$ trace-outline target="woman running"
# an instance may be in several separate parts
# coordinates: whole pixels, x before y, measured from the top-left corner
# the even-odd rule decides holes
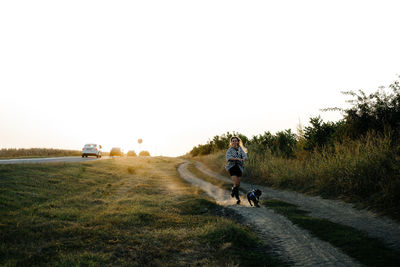
[[[247,149],[243,145],[239,137],[234,136],[230,138],[230,146],[226,153],[226,160],[227,162],[226,169],[229,173],[234,183],[234,185],[232,188],[231,196],[236,198],[238,204],[240,204],[239,190],[240,182],[240,178],[243,172],[244,161],[248,159],[247,154],[246,155]]]

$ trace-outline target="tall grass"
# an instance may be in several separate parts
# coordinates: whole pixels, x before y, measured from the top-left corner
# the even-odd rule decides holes
[[[371,133],[357,140],[345,140],[341,142],[336,142],[333,147],[311,152],[294,159],[289,159],[272,155],[270,151],[253,151],[249,146],[249,161],[246,169],[256,183],[280,188],[284,188],[335,198],[339,197],[389,214],[396,218],[400,218],[399,207],[400,203],[400,163],[399,148],[393,147],[390,136]],[[208,164],[212,163],[210,167],[220,172],[224,172],[223,168],[225,159],[223,150],[220,152],[201,159]]]
[[[77,150],[70,150],[46,148],[27,148],[29,149],[21,148],[19,149],[15,148],[4,148],[0,150],[0,158],[8,158],[29,157],[46,157],[67,156],[79,156],[81,155],[81,151]]]

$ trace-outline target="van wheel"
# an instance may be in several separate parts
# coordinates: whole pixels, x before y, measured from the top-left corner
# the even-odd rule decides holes
[[[83,159],[85,155],[82,155],[82,157]]]

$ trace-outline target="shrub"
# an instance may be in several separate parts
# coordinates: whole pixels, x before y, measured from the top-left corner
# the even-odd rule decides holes
[[[132,157],[136,157],[137,155],[135,151],[131,150],[127,152],[127,156],[130,157],[128,156]]]
[[[310,122],[311,126],[305,127],[304,130],[304,137],[305,141],[304,148],[306,150],[311,151],[315,149],[321,149],[324,147],[329,147],[333,145],[333,143],[343,137],[343,133],[344,121],[332,122],[323,122],[320,116],[314,118],[310,118]]]
[[[382,86],[374,93],[367,95],[364,91],[360,90],[358,92],[350,91],[341,92],[354,98],[346,101],[352,105],[349,109],[333,108],[324,109],[323,111],[336,110],[340,111],[344,113],[344,118],[343,120],[344,126],[342,134],[350,137],[354,139],[361,137],[371,130],[381,133],[389,132],[391,134],[393,142],[398,139],[400,132],[400,82],[396,80],[386,88]]]
[[[147,151],[140,151],[139,156],[150,156],[150,153]]]

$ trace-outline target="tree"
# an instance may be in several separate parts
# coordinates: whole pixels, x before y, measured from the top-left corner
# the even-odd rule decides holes
[[[310,122],[311,126],[305,127],[304,132],[305,143],[304,148],[309,151],[313,150],[317,148],[321,149],[322,147],[331,146],[337,138],[339,131],[343,124],[343,121],[335,122],[323,122],[320,116],[316,117],[310,118]]]
[[[345,119],[347,126],[347,134],[353,138],[357,138],[371,130],[382,133],[389,130],[393,135],[393,137],[398,137],[400,130],[400,85],[399,81],[395,81],[387,88],[381,87],[374,93],[367,95],[360,89],[357,93],[352,91],[342,92],[344,94],[352,96],[354,99],[346,101],[352,105],[350,108],[343,110],[345,114]]]

